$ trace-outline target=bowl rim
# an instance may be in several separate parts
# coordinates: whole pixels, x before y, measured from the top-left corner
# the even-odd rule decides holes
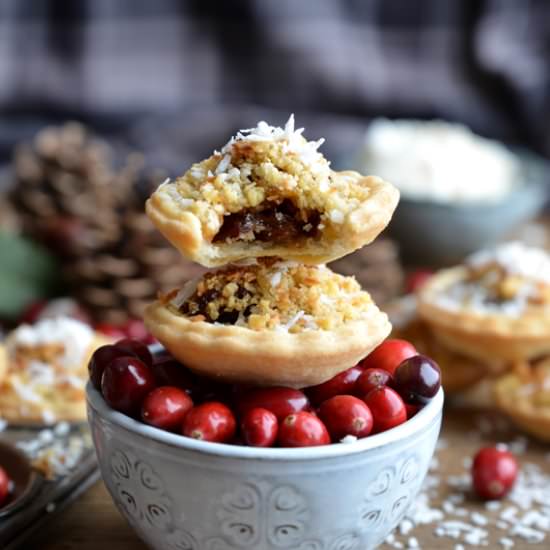
[[[346,444],[340,443],[313,447],[291,448],[263,448],[199,441],[153,427],[147,425],[110,408],[106,403],[98,390],[88,381],[86,388],[88,406],[101,418],[134,434],[174,448],[222,457],[250,460],[299,461],[322,459],[352,455],[385,447],[411,437],[432,425],[439,417],[442,411],[444,399],[443,387],[440,389],[434,398],[413,417],[402,424],[387,431]]]

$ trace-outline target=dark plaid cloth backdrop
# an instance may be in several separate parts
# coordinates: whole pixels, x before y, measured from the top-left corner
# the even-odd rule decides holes
[[[550,3],[546,0],[247,0],[65,0],[0,0],[0,154],[5,158],[14,140],[33,131],[46,121],[74,117],[90,122],[103,131],[124,132],[141,146],[166,150],[166,141],[186,154],[194,147],[202,153],[227,132],[257,116],[272,113],[278,123],[286,113],[295,111],[302,121],[312,121],[322,135],[330,134],[333,124],[362,130],[368,118],[381,115],[394,116],[443,117],[464,122],[483,134],[520,142],[550,155]]]

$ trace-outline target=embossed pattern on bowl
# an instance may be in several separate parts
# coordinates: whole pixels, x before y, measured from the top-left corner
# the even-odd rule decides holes
[[[380,544],[401,519],[417,494],[428,469],[440,429],[443,399],[442,390],[432,402],[408,422],[392,430],[354,443],[297,449],[261,449],[195,441],[149,427],[110,409],[96,390],[88,384],[88,414],[103,479],[118,508],[140,537],[152,548],[162,550],[367,550]]]

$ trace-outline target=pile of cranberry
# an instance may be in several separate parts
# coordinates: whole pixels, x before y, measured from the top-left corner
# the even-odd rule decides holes
[[[301,390],[284,387],[260,388],[234,384],[224,384],[197,376],[166,353],[153,357],[145,344],[137,340],[124,339],[114,344],[98,348],[90,360],[89,369],[91,381],[111,408],[158,428],[199,440],[262,447],[298,447],[322,445],[361,438],[388,430],[405,422],[434,397],[440,388],[440,370],[432,360],[418,353],[411,343],[396,339],[387,340],[357,365],[341,373],[325,383]]]

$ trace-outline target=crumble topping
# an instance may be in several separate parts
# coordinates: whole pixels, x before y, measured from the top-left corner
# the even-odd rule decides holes
[[[490,250],[477,252],[466,260],[467,274],[466,278],[452,286],[439,296],[438,301],[441,305],[450,309],[457,309],[464,306],[486,313],[498,313],[519,318],[529,307],[550,307],[550,255],[543,250],[528,247],[519,242],[510,242]]]
[[[331,330],[348,322],[363,318],[373,303],[368,293],[361,290],[360,286],[353,277],[346,277],[334,273],[324,266],[307,266],[295,263],[272,260],[265,260],[249,266],[232,266],[208,273],[200,279],[189,282],[182,290],[173,292],[163,297],[169,307],[192,320],[234,325],[257,330],[281,330],[295,333],[307,330]]]
[[[15,406],[7,396],[12,395],[17,401],[17,407],[22,417],[33,415],[35,410],[39,410],[46,424],[55,423],[57,403],[62,407],[74,403],[82,403],[85,397],[85,386],[87,379],[86,360],[94,340],[94,332],[89,326],[71,318],[42,319],[33,325],[21,325],[7,339],[6,344],[8,363],[7,374],[0,384],[0,392],[3,396],[3,404],[8,407]]]
[[[294,130],[294,117],[290,116],[284,128],[274,127],[262,121],[254,129],[242,130],[225,145],[220,152],[216,151],[208,158],[193,165],[184,175],[172,182],[168,180],[160,185],[181,209],[190,211],[200,219],[207,239],[220,241],[243,240],[270,240],[278,238],[277,232],[269,236],[269,231],[249,229],[254,224],[266,226],[265,217],[277,225],[277,217],[281,215],[281,205],[292,210],[286,222],[294,228],[296,236],[317,238],[322,234],[338,231],[338,227],[369,195],[369,187],[357,184],[358,175],[334,173],[330,168],[330,164],[317,149],[325,140],[308,141],[302,136],[303,128]],[[235,216],[249,218],[243,231],[235,227]]]

